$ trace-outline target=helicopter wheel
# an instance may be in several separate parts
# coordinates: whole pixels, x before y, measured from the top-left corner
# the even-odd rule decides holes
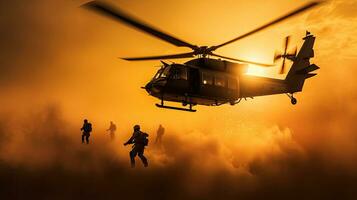
[[[236,104],[235,101],[230,101],[230,105],[233,106]]]
[[[292,105],[295,105],[297,103],[297,99],[293,97],[292,96],[291,101]]]

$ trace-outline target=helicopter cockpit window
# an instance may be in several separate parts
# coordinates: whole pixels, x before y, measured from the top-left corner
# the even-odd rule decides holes
[[[155,79],[159,78],[162,72],[162,69],[161,69],[159,70],[158,70],[153,79]]]
[[[202,75],[202,83],[205,85],[212,85],[213,83],[213,76],[211,74],[203,72]]]
[[[176,67],[173,67],[171,71],[172,75],[172,78],[178,80],[187,80],[188,78],[187,73],[187,69],[184,67],[174,66]]]
[[[170,66],[166,66],[163,70],[163,72],[162,72],[160,77],[163,77],[164,78],[169,76]]]
[[[215,86],[225,87],[226,85],[226,80],[224,76],[222,76],[216,75],[215,78]]]

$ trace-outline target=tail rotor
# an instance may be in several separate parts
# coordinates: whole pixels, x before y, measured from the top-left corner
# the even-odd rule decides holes
[[[287,53],[289,46],[290,40],[290,36],[287,36],[284,41],[284,51],[283,53],[277,52],[275,52],[274,58],[274,62],[278,61],[279,60],[283,59],[282,64],[280,68],[280,74],[284,74],[285,70],[285,63],[286,59],[292,60],[296,57],[297,51],[297,47],[295,47],[292,51],[288,52]]]

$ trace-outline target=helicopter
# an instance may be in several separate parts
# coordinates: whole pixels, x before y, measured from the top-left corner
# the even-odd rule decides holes
[[[193,50],[187,53],[142,57],[121,58],[128,61],[161,60],[162,65],[151,80],[142,88],[146,90],[148,94],[160,100],[155,106],[162,108],[193,112],[197,111],[192,107],[197,105],[214,106],[219,106],[225,104],[236,105],[243,99],[252,98],[259,96],[281,94],[285,94],[291,99],[291,104],[295,105],[298,100],[293,96],[297,92],[301,92],[304,84],[305,80],[316,75],[316,73],[310,73],[320,68],[316,65],[310,63],[310,58],[314,58],[314,52],[313,48],[316,37],[306,30],[306,35],[303,39],[304,41],[299,51],[296,49],[288,52],[290,37],[285,38],[283,53],[276,53],[274,57],[274,62],[281,60],[280,74],[284,74],[285,70],[286,62],[291,60],[292,64],[284,80],[250,75],[246,74],[250,63],[263,67],[272,67],[276,64],[268,64],[224,56],[213,53],[217,49],[242,39],[314,7],[322,2],[316,1],[307,4],[289,13],[251,31],[237,37],[224,43],[213,46],[199,46],[191,44],[151,26],[131,16],[118,8],[106,3],[99,1],[92,1],[82,5],[83,7],[120,22],[135,28],[143,32],[172,44],[178,47],[187,47]],[[168,63],[164,61],[165,59],[194,58],[182,64],[176,63]],[[165,105],[165,101],[180,103],[183,107],[171,106]]]

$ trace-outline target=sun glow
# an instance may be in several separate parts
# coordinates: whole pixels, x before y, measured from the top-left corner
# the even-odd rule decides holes
[[[264,68],[258,66],[252,65],[250,64],[247,70],[246,74],[248,75],[261,76],[265,76],[267,75],[264,69]]]

